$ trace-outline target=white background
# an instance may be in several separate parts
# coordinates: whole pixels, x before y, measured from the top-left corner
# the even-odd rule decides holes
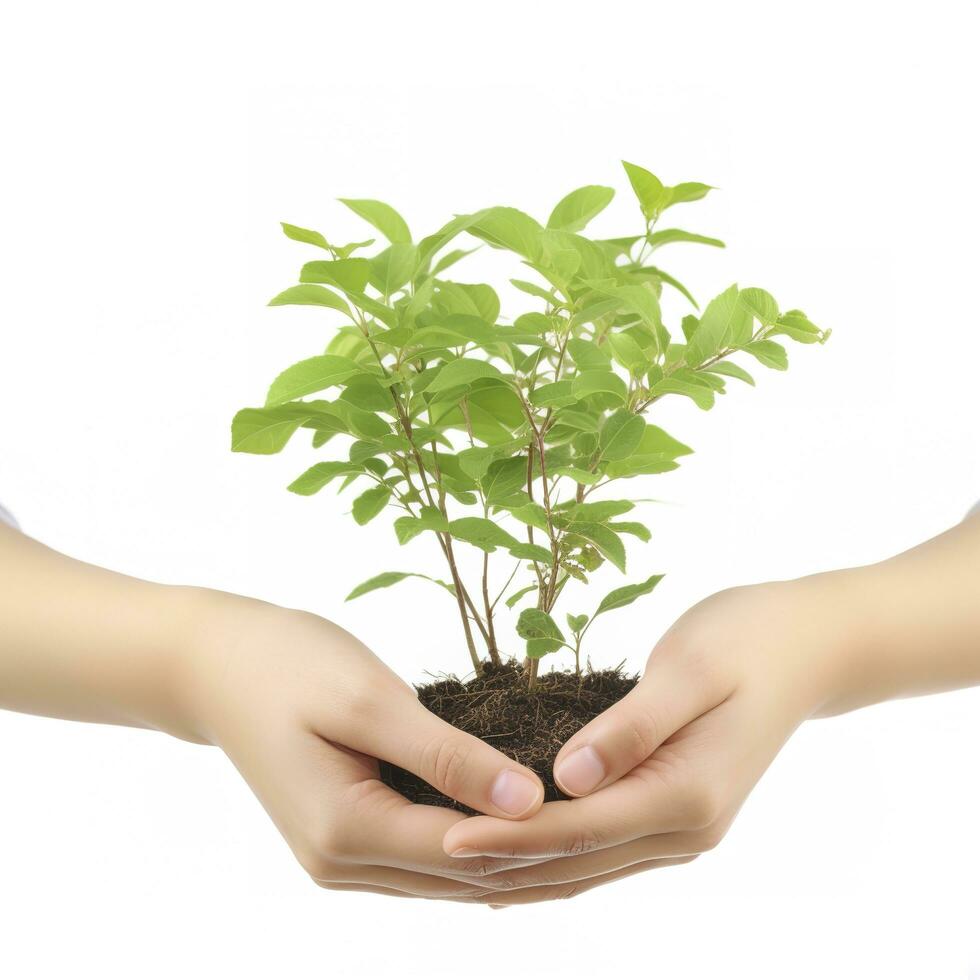
[[[422,546],[400,552],[385,521],[358,530],[333,494],[301,499],[282,488],[314,458],[304,439],[273,459],[230,454],[227,423],[283,366],[322,350],[332,321],[324,311],[264,308],[268,297],[292,282],[309,250],[280,236],[279,219],[319,228],[336,240],[365,236],[336,196],[375,197],[394,203],[421,236],[455,213],[502,202],[545,217],[556,199],[581,183],[612,183],[621,193],[593,230],[625,235],[636,219],[618,159],[636,160],[669,181],[705,180],[722,190],[683,211],[684,225],[728,240],[727,252],[676,246],[668,267],[705,297],[733,282],[763,285],[835,332],[826,348],[792,348],[789,374],[758,371],[758,389],[736,388],[710,415],[682,402],[656,419],[698,451],[676,474],[649,479],[654,544],[633,551],[633,576],[670,572],[656,595],[595,627],[592,658],[640,666],[655,638],[691,602],[723,586],[882,558],[950,526],[979,495],[977,229],[980,218],[975,103],[978,71],[966,4],[564,3],[32,3],[7,12],[0,36],[0,215],[0,495],[30,533],[71,554],[145,577],[220,587],[312,609],[347,625],[408,678],[466,664],[451,609],[422,582],[343,605],[349,586],[387,567],[437,567]],[[318,891],[300,871],[246,787],[220,754],[153,734],[0,715],[0,975],[7,977],[569,977],[651,975],[675,978],[960,978],[980,969],[980,691],[888,705],[802,728],[764,778],[721,848],[690,866],[637,877],[568,903],[506,911]]]

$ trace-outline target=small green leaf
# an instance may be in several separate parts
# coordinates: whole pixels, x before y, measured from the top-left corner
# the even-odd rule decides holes
[[[394,208],[380,201],[367,199],[345,199],[341,198],[340,201],[383,234],[392,243],[408,243],[412,241],[411,234],[405,221]]]
[[[370,278],[371,268],[370,262],[362,257],[329,261],[314,261],[306,263],[301,270],[300,283],[320,283],[337,286],[347,293],[362,293]]]
[[[633,453],[639,444],[645,428],[645,421],[625,408],[618,410],[608,417],[603,424],[599,434],[599,445],[603,458],[609,460],[624,459]]]
[[[599,552],[622,572],[625,572],[626,564],[625,547],[617,534],[604,524],[587,522],[581,523],[575,522],[571,529],[573,533],[589,541],[597,548]]]
[[[523,588],[509,597],[505,602],[508,608],[512,608],[522,598],[526,595],[532,592],[537,591],[538,587],[537,585],[530,585]]]
[[[588,623],[590,617],[586,614],[574,615],[570,614],[566,614],[566,619],[569,627],[573,634],[579,634],[585,627]]]
[[[487,503],[491,505],[509,496],[525,485],[527,478],[527,459],[523,456],[498,460],[492,463],[481,481],[481,486]]]
[[[472,222],[466,230],[471,234],[485,241],[493,247],[507,249],[531,261],[537,261],[542,255],[542,238],[543,230],[537,221],[518,209],[507,207],[492,207],[472,215]]]
[[[612,188],[595,185],[589,185],[573,191],[567,195],[557,204],[548,220],[547,227],[551,229],[561,229],[571,232],[576,232],[581,230],[612,201],[615,192]]]
[[[546,510],[538,503],[528,503],[519,506],[506,508],[513,517],[520,522],[533,527],[547,533],[549,529]]]
[[[449,532],[449,523],[447,518],[436,508],[422,506],[419,517],[409,516],[401,517],[396,520],[394,526],[399,543],[403,545],[425,531],[444,532]]]
[[[266,407],[273,407],[341,383],[362,370],[353,360],[336,355],[319,355],[299,362],[286,369],[275,379],[270,387],[266,401]]]
[[[542,546],[530,543],[519,543],[512,546],[507,550],[514,557],[520,559],[547,564],[551,563],[553,559],[552,552]]]
[[[464,517],[450,522],[449,531],[453,537],[471,544],[487,552],[492,552],[499,546],[509,549],[520,544],[515,538],[494,522],[486,518],[472,517]]]
[[[711,373],[734,378],[742,381],[750,385],[754,386],[755,382],[751,375],[738,365],[730,361],[723,360],[702,369]]]
[[[583,503],[573,504],[567,513],[568,518],[572,523],[587,522],[606,523],[612,518],[632,511],[636,505],[631,501],[627,500],[611,500],[607,501],[592,501]]]
[[[302,474],[287,487],[289,491],[297,494],[307,496],[315,494],[328,485],[332,480],[341,475],[351,475],[363,472],[362,466],[342,461],[328,461],[315,464]]]
[[[649,368],[651,359],[628,333],[616,333],[610,332],[607,337],[607,342],[616,361],[625,368],[635,377],[639,377]]]
[[[593,341],[582,338],[572,337],[567,342],[566,349],[578,367],[583,370],[609,370],[610,355],[607,350],[596,345]]]
[[[417,267],[418,255],[416,247],[410,243],[397,243],[391,245],[370,260],[371,268],[371,283],[384,297],[388,297],[407,284],[414,275]]]
[[[619,534],[629,534],[634,536],[645,542],[649,542],[652,536],[651,532],[646,526],[639,522],[616,522],[608,524],[610,528]]]
[[[640,204],[642,212],[648,222],[655,220],[661,211],[668,205],[669,199],[668,191],[660,180],[650,172],[639,166],[623,161],[623,165],[635,194]]]
[[[516,628],[519,636],[528,642],[527,655],[534,659],[559,649],[564,645],[565,639],[563,633],[549,614],[541,610],[535,609],[524,609],[520,614]]]
[[[274,297],[267,305],[272,306],[295,305],[307,305],[331,308],[350,316],[350,310],[346,302],[331,291],[319,285],[305,284],[288,288]]]
[[[582,398],[601,392],[611,394],[625,402],[626,398],[626,384],[619,376],[608,370],[588,370],[582,372],[572,381],[572,392],[576,398]]]
[[[779,344],[770,340],[760,340],[745,345],[743,349],[766,367],[777,370],[786,370],[788,366],[788,360],[786,350]]]
[[[703,244],[724,249],[725,243],[718,239],[692,233],[678,229],[665,229],[646,236],[647,240],[653,250],[667,244],[681,242]]]
[[[347,596],[345,601],[349,601],[377,589],[389,587],[408,578],[417,578],[426,580],[438,585],[455,597],[455,590],[452,585],[441,580],[417,573],[395,572],[386,572],[373,577],[359,585]]]
[[[651,592],[662,579],[664,575],[655,575],[644,582],[634,585],[629,585],[618,588],[609,593],[601,602],[596,611],[595,616],[630,604],[638,598]]]
[[[329,251],[330,249],[329,243],[321,233],[313,230],[307,229],[284,222],[280,222],[284,234],[290,239],[301,242],[314,245]]]
[[[287,414],[275,409],[257,408],[244,408],[237,413],[232,422],[232,451],[266,455],[280,452],[293,434],[306,419],[301,415]]]
[[[429,393],[435,393],[459,386],[469,384],[477,380],[487,378],[498,380],[503,380],[503,376],[497,368],[487,362],[474,359],[460,358],[446,364],[435,376],[425,390]]]
[[[365,525],[381,513],[393,493],[388,486],[381,485],[367,490],[353,501],[352,514],[356,524]]]
[[[751,337],[752,322],[748,307],[741,302],[737,285],[733,285],[709,303],[689,341],[685,357],[688,365],[695,367],[714,356],[723,348],[741,346]]]
[[[755,287],[750,287],[740,291],[741,302],[746,306],[754,317],[765,326],[773,326],[779,317],[779,310],[778,305],[772,295],[765,290]]]

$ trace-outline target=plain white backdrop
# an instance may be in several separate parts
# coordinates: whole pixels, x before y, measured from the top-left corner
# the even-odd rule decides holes
[[[655,419],[697,451],[677,473],[648,479],[653,545],[633,550],[634,576],[669,572],[660,590],[592,631],[592,659],[640,667],[657,636],[692,602],[722,587],[882,558],[949,527],[980,494],[976,227],[980,219],[975,103],[978,75],[967,4],[587,3],[376,3],[38,3],[7,10],[0,38],[0,291],[0,496],[31,534],[70,554],[151,579],[221,587],[312,610],[345,624],[412,681],[426,668],[465,668],[454,616],[434,589],[412,583],[345,606],[349,586],[385,568],[437,566],[424,549],[400,552],[385,521],[357,529],[333,494],[304,499],[283,489],[314,458],[304,440],[271,459],[230,454],[228,423],[237,407],[258,403],[275,372],[325,346],[329,313],[264,308],[269,297],[292,282],[309,250],[280,236],[279,219],[356,239],[363,229],[335,197],[376,197],[395,204],[420,236],[455,212],[508,203],[544,218],[559,196],[584,183],[612,183],[621,192],[596,229],[623,234],[636,219],[619,158],[643,164],[670,182],[701,179],[722,189],[684,212],[684,226],[726,239],[726,252],[677,245],[667,266],[705,297],[733,282],[762,285],[835,333],[825,348],[792,348],[789,374],[758,371],[758,389],[736,389],[709,415],[684,402]],[[652,975],[675,978],[965,978],[980,970],[980,690],[877,707],[845,718],[804,725],[764,778],[721,847],[690,866],[636,877],[567,903],[507,911],[318,891],[302,873],[243,782],[219,753],[147,733],[0,714],[0,975],[16,980],[56,977],[570,977]]]

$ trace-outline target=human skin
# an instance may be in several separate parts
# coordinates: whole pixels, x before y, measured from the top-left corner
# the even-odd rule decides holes
[[[524,862],[480,860],[463,864],[446,856],[440,842],[461,814],[442,808],[413,805],[378,781],[378,757],[401,765],[472,808],[510,818],[526,817],[540,807],[544,790],[536,776],[485,743],[446,724],[421,706],[412,690],[348,632],[316,616],[210,590],[155,585],[70,559],[0,524],[0,708],[70,719],[157,729],[188,741],[220,746],[244,776],[309,875],[326,887],[435,898],[468,898],[486,894],[481,876]]]
[[[557,783],[574,799],[546,804],[529,819],[516,824],[481,815],[453,824],[443,841],[446,853],[470,862],[478,856],[551,862],[490,874],[488,884],[510,886],[495,902],[506,905],[574,895],[598,880],[613,880],[669,860],[690,859],[720,843],[747,796],[791,734],[807,719],[837,714],[889,699],[921,695],[980,684],[980,516],[975,516],[925,544],[878,564],[790,581],[732,589],[708,598],[684,614],[656,645],[640,683],[628,696],[584,727],[563,746],[553,767]]]

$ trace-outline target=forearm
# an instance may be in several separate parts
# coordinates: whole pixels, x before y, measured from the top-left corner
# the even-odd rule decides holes
[[[821,713],[831,714],[893,698],[919,695],[980,684],[980,516],[975,516],[924,544],[876,565],[819,576],[803,581],[820,596],[819,613],[835,635],[848,637],[833,647],[837,663],[834,689]]]
[[[68,558],[5,526],[0,526],[0,708],[56,717],[160,729],[185,738],[197,738],[185,720],[185,651],[189,649],[190,639],[210,605],[207,591],[157,585],[121,575]]]

